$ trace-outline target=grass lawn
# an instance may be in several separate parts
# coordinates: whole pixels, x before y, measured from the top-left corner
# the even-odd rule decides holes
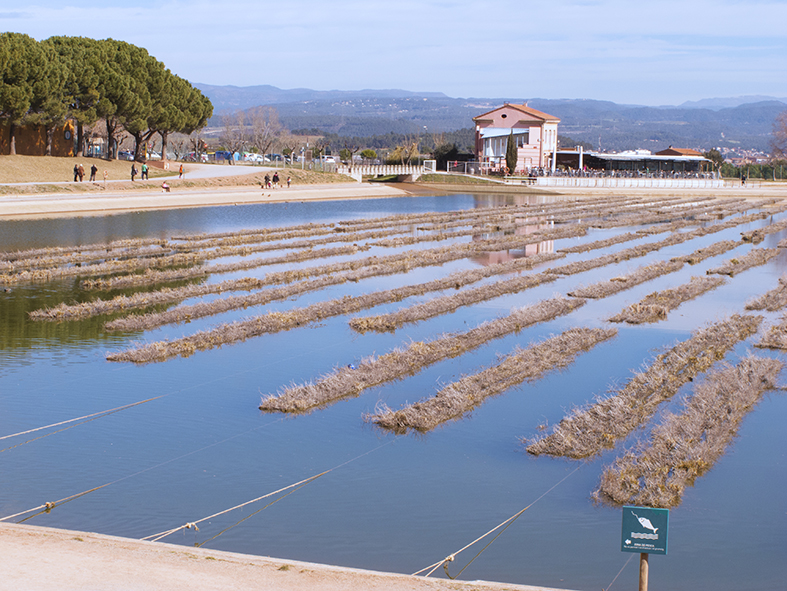
[[[61,193],[99,192],[104,190],[103,174],[106,169],[108,180],[122,180],[126,182],[111,184],[112,190],[149,190],[152,183],[142,182],[130,182],[131,162],[122,160],[107,160],[92,158],[48,157],[18,155],[12,156],[0,156],[0,183],[42,183],[34,185],[10,185],[0,186],[0,194]],[[188,188],[247,186],[260,186],[266,173],[272,177],[273,171],[249,167],[249,175],[189,180],[187,173],[184,179],[177,179],[178,162],[172,161],[170,172],[151,165],[149,175],[151,180],[167,178],[167,182],[173,187]],[[296,168],[278,169],[282,185],[288,176],[292,177],[293,184],[321,184],[353,181],[344,175],[303,170]],[[73,167],[81,162],[86,172],[83,183],[73,183]],[[97,183],[88,183],[90,167],[94,162],[98,168]],[[136,163],[137,171],[141,170],[141,163]],[[67,182],[67,184],[45,184]]]

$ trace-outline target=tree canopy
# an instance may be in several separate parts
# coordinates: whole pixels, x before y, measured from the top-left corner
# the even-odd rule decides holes
[[[175,75],[144,49],[122,41],[59,36],[38,42],[29,36],[17,33],[0,33],[0,121],[10,125],[11,149],[14,154],[14,127],[25,124],[42,124],[47,128],[47,154],[51,148],[51,130],[72,118],[77,129],[77,155],[81,153],[84,142],[83,128],[101,120],[105,122],[112,156],[117,156],[114,148],[117,135],[122,128],[136,139],[135,157],[140,159],[142,149],[155,133],[162,137],[162,157],[166,158],[167,135],[176,132],[188,134],[203,127],[212,115],[213,107],[209,99],[187,81]]]

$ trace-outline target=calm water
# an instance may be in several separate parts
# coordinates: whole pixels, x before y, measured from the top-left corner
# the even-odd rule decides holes
[[[774,287],[787,264],[787,254],[729,280],[726,285],[672,312],[668,320],[651,326],[619,327],[618,337],[581,356],[568,368],[489,400],[464,420],[451,422],[427,435],[393,437],[362,421],[381,401],[394,408],[432,394],[442,385],[493,362],[498,355],[573,326],[606,326],[604,319],[651,292],[678,285],[733,256],[747,253],[749,245],[600,301],[591,301],[571,315],[535,326],[399,381],[305,415],[288,418],[257,411],[261,396],[406,343],[477,325],[511,309],[721,240],[738,238],[740,231],[768,224],[768,220],[665,249],[651,255],[466,308],[384,335],[353,333],[344,317],[167,362],[142,366],[107,363],[104,354],[138,342],[178,336],[263,311],[254,308],[142,333],[108,333],[101,328],[105,318],[58,324],[30,323],[24,313],[45,306],[91,298],[73,280],[15,288],[0,297],[0,437],[156,397],[161,398],[57,432],[68,425],[0,441],[0,517],[108,484],[25,523],[140,538],[206,517],[328,470],[332,471],[283,498],[280,494],[167,537],[166,542],[371,569],[412,573],[449,555],[537,499],[460,577],[579,589],[606,588],[631,555],[619,552],[621,510],[593,504],[590,497],[602,470],[625,446],[585,463],[527,456],[518,438],[536,435],[539,424],[558,422],[566,410],[620,385],[657,352],[701,326],[742,310],[745,301]],[[685,494],[683,505],[671,511],[669,555],[650,559],[653,589],[783,589],[787,540],[787,428],[787,398],[771,392],[746,420],[730,452]],[[500,203],[494,198],[456,196],[211,208],[51,221],[0,222],[0,249],[6,250],[283,225],[478,207]],[[416,270],[403,276],[377,278],[270,305],[267,309],[285,309],[325,299],[423,281],[477,265],[469,260]],[[636,587],[636,555],[611,589]],[[555,248],[629,231],[624,228],[556,242]],[[452,575],[463,567],[481,547],[472,547],[451,564]],[[430,298],[433,294],[374,309],[378,313]],[[265,267],[241,275],[259,275],[285,267]],[[750,340],[736,349],[730,360],[752,348]],[[774,246],[785,235],[773,234],[761,246]],[[627,245],[578,256],[591,258]]]

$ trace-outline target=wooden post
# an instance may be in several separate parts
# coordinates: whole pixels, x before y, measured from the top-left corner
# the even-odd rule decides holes
[[[648,574],[649,570],[648,553],[641,553],[640,556],[639,586],[639,591],[648,591]]]

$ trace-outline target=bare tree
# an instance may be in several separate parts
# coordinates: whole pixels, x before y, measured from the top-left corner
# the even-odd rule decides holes
[[[247,119],[249,126],[250,145],[256,148],[262,154],[268,153],[271,147],[283,133],[283,129],[279,121],[277,109],[270,107],[257,107],[247,111]]]
[[[231,156],[229,160],[231,165],[234,161],[234,154],[245,150],[252,142],[253,135],[247,123],[247,114],[241,110],[234,113],[228,114],[221,117],[221,122],[223,130],[219,138],[219,140],[226,150],[230,152]]]

